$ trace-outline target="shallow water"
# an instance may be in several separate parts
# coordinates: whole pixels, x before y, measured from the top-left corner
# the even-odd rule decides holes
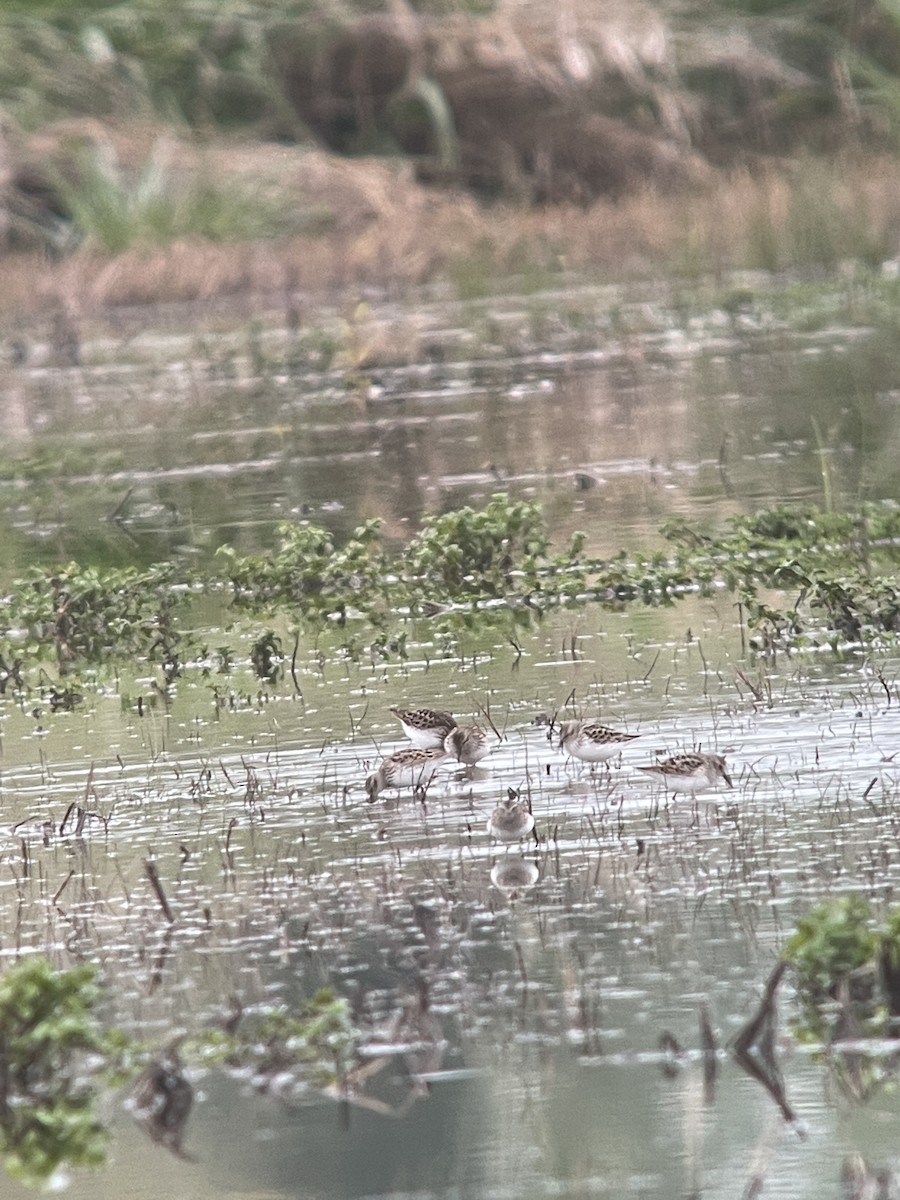
[[[351,661],[329,634],[301,639],[297,673],[263,685],[249,670],[249,643],[261,626],[198,601],[195,620],[210,642],[236,651],[230,674],[189,669],[165,698],[140,667],[101,675],[72,712],[53,712],[37,697],[2,697],[0,960],[39,950],[59,965],[101,964],[111,1018],[156,1044],[220,1019],[230,1002],[295,1006],[324,984],[350,999],[370,1057],[386,1062],[348,1104],[305,1093],[265,1094],[217,1069],[199,1074],[184,1161],[153,1145],[110,1100],[115,1135],[109,1169],[73,1178],[71,1196],[307,1197],[735,1196],[757,1169],[773,1197],[838,1195],[841,1163],[850,1153],[897,1171],[895,1096],[880,1092],[863,1108],[840,1097],[821,1062],[785,1042],[786,1091],[807,1136],[785,1127],[771,1099],[722,1052],[714,1094],[704,1088],[697,1015],[705,1001],[723,1046],[750,1016],[795,920],[821,897],[853,890],[888,904],[899,885],[895,653],[800,654],[764,665],[745,657],[733,599],[727,593],[658,609],[559,611],[517,634],[521,655],[491,626],[448,648],[426,620],[411,625],[407,662]],[[426,511],[482,501],[499,487],[543,500],[555,539],[583,526],[595,551],[657,542],[657,526],[673,513],[716,518],[780,499],[895,495],[897,362],[871,332],[840,330],[815,337],[719,326],[699,336],[663,329],[624,347],[607,336],[594,347],[385,371],[349,393],[334,373],[259,371],[258,333],[209,335],[203,344],[166,334],[85,347],[86,368],[54,371],[35,364],[16,378],[15,462],[0,488],[7,573],[59,556],[148,561],[163,555],[207,556],[222,539],[252,550],[269,544],[276,520],[307,515],[342,533],[375,514],[398,544]],[[389,705],[427,702],[493,725],[492,753],[476,770],[443,770],[420,803],[407,794],[366,803],[363,778],[402,739]],[[639,736],[607,770],[571,763],[548,740],[544,718],[562,711],[594,714]],[[726,753],[736,788],[671,800],[636,766],[693,747]],[[484,824],[509,786],[531,799],[540,839],[507,851],[489,843]],[[516,860],[537,879],[515,898],[497,884]],[[176,920],[169,927],[144,872],[153,857]],[[670,1079],[658,1039],[667,1030],[687,1051]],[[426,981],[429,1025],[399,1020]],[[92,812],[79,837],[63,818],[73,801]],[[767,702],[757,703],[736,671],[758,682]],[[792,1007],[783,989],[782,1034]]]

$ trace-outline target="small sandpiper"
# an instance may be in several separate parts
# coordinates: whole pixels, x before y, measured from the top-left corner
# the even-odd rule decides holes
[[[559,748],[565,751],[572,756],[590,763],[605,762],[615,756],[626,744],[640,736],[616,731],[595,721],[571,720],[563,722],[560,726]]]
[[[446,753],[454,757],[460,762],[468,766],[472,766],[488,755],[489,751],[488,738],[486,732],[479,726],[475,724],[462,724],[455,727],[445,737],[443,747]]]
[[[668,790],[693,794],[716,784],[721,778],[729,788],[733,788],[733,782],[727,771],[724,757],[717,754],[696,752],[675,755],[657,764],[638,768],[662,779]]]
[[[535,819],[525,803],[518,800],[518,793],[512,789],[508,789],[507,799],[501,802],[493,811],[487,825],[488,833],[502,842],[512,842],[520,840],[532,832],[535,825]]]
[[[401,723],[404,732],[414,746],[425,749],[436,748],[443,748],[445,738],[457,725],[455,718],[447,712],[431,710],[426,708],[408,709],[393,706],[390,711]]]
[[[447,757],[443,749],[412,747],[398,751],[383,760],[378,769],[366,779],[366,789],[370,801],[375,801],[380,791],[386,788],[424,788],[430,782],[438,767]]]

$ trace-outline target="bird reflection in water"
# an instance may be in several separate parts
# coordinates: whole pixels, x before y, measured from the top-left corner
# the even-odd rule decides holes
[[[540,874],[538,866],[533,862],[518,856],[506,856],[492,867],[490,875],[492,884],[510,900],[516,899],[535,885],[538,881]]]

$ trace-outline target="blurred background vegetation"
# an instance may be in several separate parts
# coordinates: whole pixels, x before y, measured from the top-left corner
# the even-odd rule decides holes
[[[420,250],[406,274],[419,282],[447,269],[446,239],[502,273],[526,244],[541,269],[613,257],[598,229],[617,208],[617,260],[653,257],[688,270],[836,263],[847,256],[877,265],[897,252],[900,223],[897,148],[900,131],[900,9],[894,0],[708,0],[701,3],[571,0],[551,6],[526,0],[387,0],[344,4],[263,0],[138,0],[91,5],[68,0],[7,0],[0,17],[0,236],[7,251],[69,255],[83,249],[113,255],[195,239],[211,242],[344,236],[351,239],[388,214],[383,237],[404,258],[397,226],[405,220],[415,228]],[[397,179],[456,202],[471,223],[464,237],[426,214],[420,227],[409,215],[409,193],[390,195]],[[601,215],[581,239],[570,229],[528,226],[524,214],[568,207],[587,213],[599,206]],[[513,206],[525,222],[505,245],[496,244],[496,231],[472,221],[472,204]],[[315,152],[356,168],[325,168]],[[424,256],[421,235],[432,225],[436,231]],[[660,196],[676,202],[671,213],[653,204]],[[241,160],[237,147],[258,151]]]

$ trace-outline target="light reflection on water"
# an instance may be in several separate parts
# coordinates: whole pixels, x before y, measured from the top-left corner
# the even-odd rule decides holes
[[[521,636],[522,659],[486,630],[445,661],[422,623],[408,663],[359,666],[329,655],[327,639],[300,646],[301,700],[286,679],[267,687],[248,676],[245,632],[209,631],[239,651],[233,676],[185,675],[168,705],[158,696],[139,717],[134,698],[150,692],[139,674],[105,686],[71,714],[3,700],[3,858],[0,958],[39,949],[62,966],[85,960],[102,964],[113,1017],[152,1041],[218,1020],[233,993],[245,1004],[295,1004],[327,983],[352,1001],[364,1040],[384,1043],[422,977],[446,1046],[421,1085],[398,1053],[366,1091],[382,1110],[306,1098],[289,1106],[217,1071],[203,1076],[185,1144],[197,1162],[173,1159],[121,1118],[110,1170],[73,1181],[72,1196],[307,1197],[735,1196],[755,1159],[767,1161],[766,1196],[835,1195],[842,1157],[854,1151],[896,1170],[894,1098],[879,1095],[865,1111],[848,1110],[827,1093],[824,1067],[799,1053],[785,1061],[788,1093],[810,1131],[805,1142],[781,1128],[771,1102],[723,1056],[714,1102],[702,1095],[697,1006],[707,998],[723,1044],[747,1020],[794,920],[822,895],[858,889],[884,903],[897,891],[895,718],[863,657],[799,656],[761,668],[773,702],[761,707],[735,679],[741,648],[730,596],[658,610],[559,612]],[[197,372],[173,373],[175,399],[191,397],[191,421],[159,398],[151,417],[121,385],[46,378],[22,385],[23,441],[56,454],[63,433],[86,452],[6,506],[8,565],[34,557],[37,522],[54,553],[75,554],[134,485],[123,528],[102,527],[108,556],[212,548],[223,536],[255,549],[281,516],[307,514],[343,530],[377,513],[398,540],[427,510],[480,499],[501,486],[543,499],[555,535],[585,526],[596,550],[653,538],[656,525],[674,512],[722,515],[781,497],[819,496],[823,460],[810,449],[810,406],[829,432],[835,480],[851,492],[888,493],[898,425],[886,421],[873,445],[882,380],[847,402],[847,383],[863,370],[852,342],[805,353],[766,341],[721,353],[650,353],[627,371],[619,361],[584,371],[473,371],[441,388],[428,378],[402,382],[369,409],[336,390],[306,390],[287,378],[243,390]],[[487,708],[503,738],[479,770],[442,772],[422,805],[407,796],[365,803],[364,775],[401,741],[389,704],[436,702],[463,717]],[[536,719],[556,712],[573,691],[575,709],[641,735],[607,771],[566,762]],[[695,746],[727,754],[736,789],[669,802],[635,766]],[[541,841],[506,850],[487,841],[486,818],[511,785],[531,800]],[[513,900],[496,882],[498,868],[519,857],[538,879]],[[152,855],[178,920],[168,930],[142,870]],[[657,1043],[667,1029],[689,1053],[673,1079],[664,1076]],[[58,826],[73,800],[96,813],[79,839]],[[97,432],[97,416],[123,418],[112,440]],[[889,681],[898,662],[878,663]],[[593,481],[577,491],[576,469]]]
[[[171,554],[207,554],[223,541],[251,550],[270,542],[278,520],[306,516],[344,534],[368,516],[384,517],[386,537],[399,543],[427,512],[482,501],[499,488],[542,500],[555,535],[586,526],[592,551],[609,552],[654,536],[659,524],[674,514],[720,517],[781,498],[821,498],[824,475],[835,497],[893,497],[900,419],[893,397],[896,353],[846,330],[805,339],[762,329],[725,338],[645,335],[629,358],[616,343],[589,353],[387,367],[354,391],[341,371],[286,373],[276,368],[286,346],[276,343],[266,372],[256,375],[245,343],[227,372],[221,365],[232,353],[227,336],[200,339],[189,361],[165,362],[175,344],[134,341],[86,349],[87,369],[64,371],[23,368],[13,377],[0,421],[11,469],[0,461],[0,543],[6,575],[37,557],[150,561]]]

